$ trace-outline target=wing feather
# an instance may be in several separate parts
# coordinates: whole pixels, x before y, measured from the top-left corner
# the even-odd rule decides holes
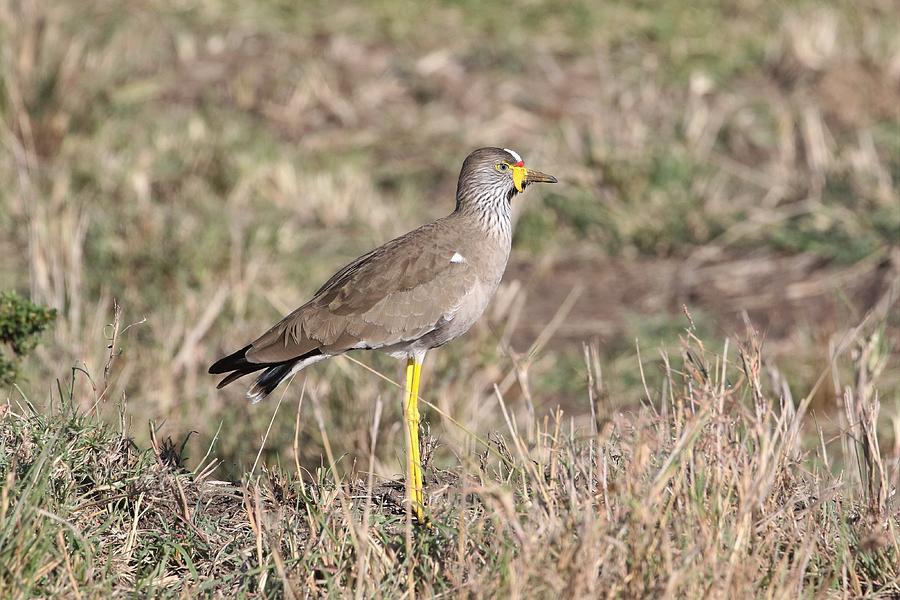
[[[452,320],[464,300],[478,285],[477,274],[467,262],[450,262],[457,248],[446,236],[433,236],[429,229],[439,226],[437,221],[389,242],[345,266],[324,284],[310,301],[291,313],[252,343],[246,355],[248,361],[256,363],[281,362],[317,349],[332,354],[358,347],[375,348],[412,340],[431,331],[441,322]],[[445,243],[432,241],[443,238]]]

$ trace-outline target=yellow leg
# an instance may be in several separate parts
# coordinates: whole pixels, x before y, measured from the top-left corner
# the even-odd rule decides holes
[[[407,495],[416,518],[419,523],[425,523],[424,514],[424,499],[419,439],[418,435],[420,419],[418,407],[418,392],[422,365],[411,358],[407,361],[405,396],[403,408],[407,434]]]

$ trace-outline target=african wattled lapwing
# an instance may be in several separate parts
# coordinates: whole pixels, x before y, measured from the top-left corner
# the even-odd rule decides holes
[[[471,153],[464,161],[458,180],[455,210],[449,215],[422,226],[363,255],[339,270],[306,302],[253,341],[209,367],[211,374],[229,374],[218,383],[220,388],[248,374],[261,371],[246,395],[254,404],[267,396],[285,379],[312,364],[352,350],[378,350],[407,361],[403,410],[407,436],[407,493],[418,522],[424,522],[424,501],[418,432],[419,424],[418,395],[421,367],[427,352],[465,334],[481,315],[497,289],[507,264],[512,240],[511,200],[531,183],[557,183],[557,178],[525,167],[523,159],[513,150],[483,147]]]

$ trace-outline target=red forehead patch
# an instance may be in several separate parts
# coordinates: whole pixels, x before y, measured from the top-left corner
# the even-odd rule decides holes
[[[521,161],[516,162],[514,166],[519,167],[524,167],[524,161],[520,160]]]

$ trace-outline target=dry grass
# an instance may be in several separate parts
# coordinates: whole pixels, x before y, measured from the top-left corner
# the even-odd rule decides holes
[[[449,210],[460,160],[476,145],[511,146],[564,183],[523,197],[510,269],[494,304],[472,333],[429,357],[423,386],[436,447],[429,449],[436,530],[416,535],[420,589],[478,595],[519,590],[525,595],[601,593],[723,595],[729,591],[763,595],[891,593],[896,544],[887,503],[896,485],[900,312],[884,308],[900,278],[900,37],[891,1],[801,2],[516,3],[515,9],[469,2],[419,5],[401,0],[338,8],[322,2],[0,1],[0,289],[17,289],[60,311],[56,326],[7,397],[1,433],[8,449],[0,553],[17,561],[2,573],[4,585],[20,594],[180,591],[183,576],[190,592],[280,589],[286,579],[297,593],[391,595],[406,588],[407,549],[391,483],[402,468],[398,402],[392,386],[351,360],[333,360],[307,371],[277,402],[248,408],[238,387],[218,392],[204,370],[211,360],[292,308],[341,264],[388,238]],[[683,306],[693,315],[689,333],[704,340],[740,339],[747,318],[760,329],[764,352],[751,364],[694,349],[709,371],[688,377],[678,359],[685,351]],[[394,360],[354,356],[390,378],[398,374]],[[379,499],[365,517],[369,472]],[[156,443],[144,423],[160,424]],[[867,314],[883,315],[855,332]]]
[[[614,411],[608,402],[595,346],[584,348],[591,422],[577,422],[559,411],[539,419],[513,418],[498,390],[493,408],[508,418],[508,430],[458,453],[458,462],[448,470],[429,464],[426,481],[432,527],[407,536],[402,484],[371,476],[377,446],[383,443],[380,401],[369,429],[370,459],[360,467],[346,458],[309,472],[299,467],[262,467],[236,483],[213,480],[214,459],[186,470],[178,444],[152,436],[151,450],[139,451],[128,437],[124,407],[119,431],[77,412],[69,390],[49,416],[24,403],[7,410],[1,419],[4,483],[0,508],[0,591],[7,597],[62,595],[81,597],[149,595],[399,597],[414,589],[427,597],[444,592],[464,597],[822,597],[896,597],[900,592],[900,513],[897,506],[900,464],[879,446],[877,378],[887,360],[878,328],[865,322],[834,349],[835,363],[855,355],[852,381],[819,379],[841,391],[845,419],[837,454],[827,449],[827,440],[809,451],[803,447],[803,432],[814,389],[795,402],[776,367],[765,365],[758,338],[751,328],[743,342],[714,354],[687,328],[679,357],[667,357],[663,395],[629,414]],[[307,391],[297,409],[297,422],[312,411],[321,427],[320,398]],[[897,291],[883,308],[893,307]],[[435,440],[427,437],[426,456]]]
[[[631,340],[673,347],[682,304],[689,304],[706,332],[738,332],[744,311],[764,330],[771,353],[801,385],[811,385],[827,360],[827,340],[872,306],[895,276],[898,260],[890,252],[900,234],[897,38],[886,7],[877,2],[849,7],[710,6],[698,13],[671,2],[650,13],[639,7],[586,5],[559,12],[539,2],[514,12],[444,6],[422,13],[400,2],[333,13],[313,2],[280,12],[271,4],[246,12],[213,2],[188,13],[167,4],[3,3],[3,143],[10,160],[0,163],[6,210],[0,212],[0,286],[18,288],[61,311],[59,324],[34,373],[29,396],[46,396],[45,381],[73,363],[97,374],[107,360],[100,337],[116,298],[130,323],[148,319],[122,340],[133,350],[110,376],[129,393],[139,419],[165,420],[180,431],[201,431],[190,453],[200,453],[221,421],[227,458],[243,462],[268,422],[268,415],[254,415],[252,430],[231,408],[241,390],[215,393],[204,370],[209,361],[297,304],[337,267],[359,253],[448,209],[460,158],[473,146],[499,143],[517,148],[566,182],[545,196],[525,196],[509,277],[488,322],[460,347],[433,357],[437,398],[457,397],[446,409],[470,428],[503,423],[479,410],[498,371],[510,372],[509,358],[498,363],[497,337],[520,353],[531,344],[577,282],[584,289],[550,347],[531,370],[548,408],[558,402],[574,411],[569,384],[584,339],[598,339],[616,402],[631,404],[640,393]],[[362,429],[379,388],[346,364],[319,367],[309,376],[330,399],[324,411],[366,398],[339,429]],[[474,360],[481,374],[468,387],[451,381],[458,361]],[[886,394],[900,389],[896,368],[885,375]],[[284,447],[291,438],[287,426],[269,438]],[[852,91],[862,85],[873,102],[860,104]],[[365,449],[357,439],[339,451]],[[316,460],[323,448],[312,446],[307,460]],[[887,336],[897,342],[895,318]]]

